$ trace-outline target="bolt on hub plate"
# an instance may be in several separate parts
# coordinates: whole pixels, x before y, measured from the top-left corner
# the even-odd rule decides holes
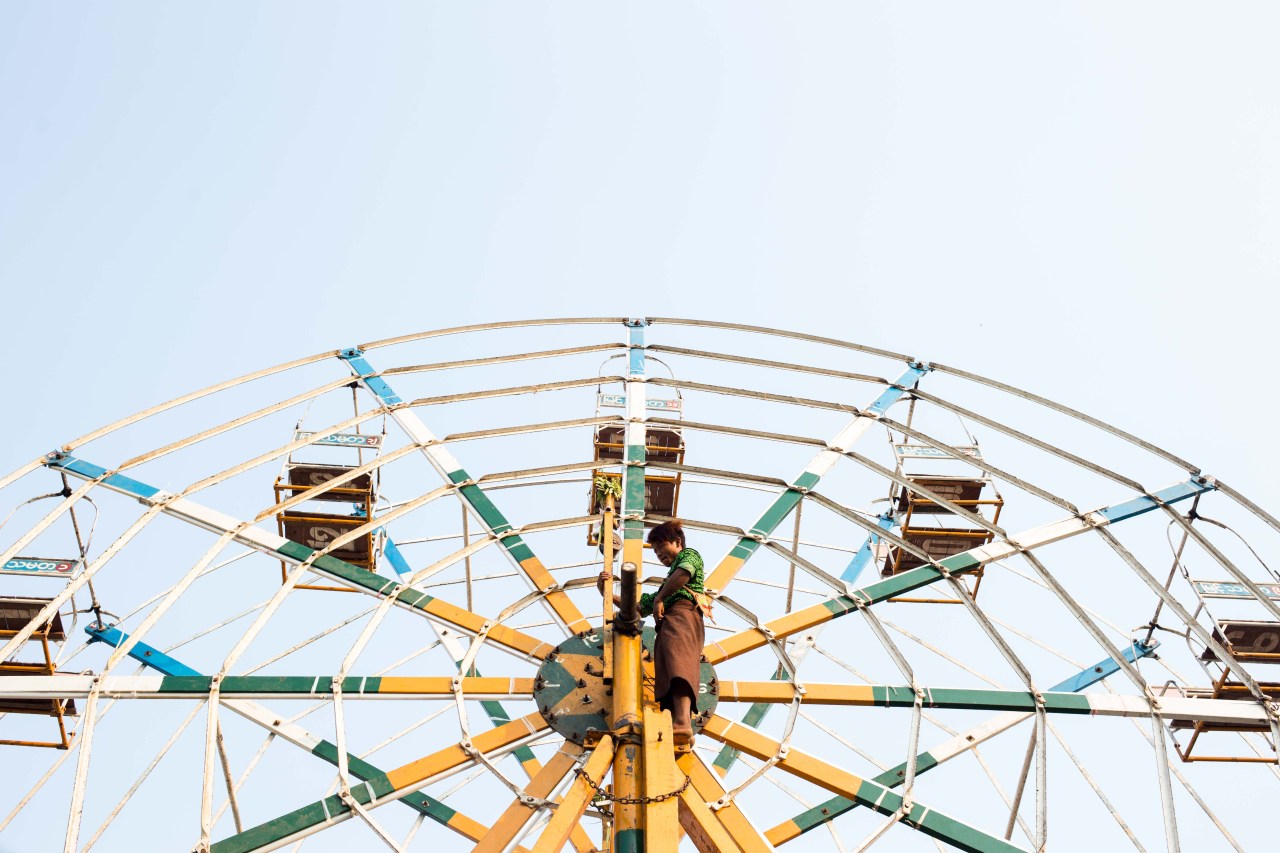
[[[611,641],[611,631],[582,632],[564,641],[541,664],[534,682],[534,698],[541,713],[553,730],[576,744],[585,744],[591,733],[610,732],[612,720],[612,673],[604,671],[604,644]],[[697,700],[698,710],[692,720],[695,731],[699,731],[714,712],[718,701],[718,683],[714,668],[704,661],[700,666],[700,681]],[[647,626],[642,633],[643,646],[642,663],[643,676],[642,701],[653,704],[654,666],[652,652],[656,632]]]

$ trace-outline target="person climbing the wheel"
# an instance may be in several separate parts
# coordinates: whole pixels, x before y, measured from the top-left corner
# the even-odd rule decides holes
[[[660,562],[670,570],[658,592],[641,594],[638,607],[642,616],[653,614],[657,630],[654,648],[655,679],[654,694],[661,708],[671,711],[673,734],[677,741],[687,742],[693,737],[692,716],[696,712],[702,650],[704,645],[704,615],[709,615],[709,600],[704,591],[704,564],[699,552],[686,546],[685,534],[679,522],[672,520],[656,525],[646,538]],[[597,586],[602,591],[607,572],[600,575]],[[615,604],[620,604],[620,598],[615,595]]]

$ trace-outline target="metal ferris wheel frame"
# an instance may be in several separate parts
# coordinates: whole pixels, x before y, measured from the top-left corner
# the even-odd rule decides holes
[[[1103,421],[985,377],[873,347],[762,327],[666,318],[584,318],[481,324],[397,337],[286,363],[177,398],[85,435],[1,478],[0,491],[42,468],[81,482],[0,555],[6,564],[90,493],[113,492],[138,501],[146,510],[111,546],[85,564],[27,625],[5,634],[0,660],[7,660],[57,615],[154,517],[171,516],[214,534],[216,542],[129,633],[102,623],[91,627],[91,639],[115,647],[98,674],[18,675],[3,679],[0,694],[17,700],[85,700],[64,847],[77,850],[95,728],[104,700],[185,697],[207,709],[198,849],[222,852],[278,849],[348,819],[360,821],[393,850],[404,847],[374,816],[374,809],[395,800],[477,842],[476,850],[513,849],[536,817],[545,820],[534,850],[594,849],[581,823],[611,771],[613,807],[606,834],[612,851],[675,850],[685,832],[700,849],[768,851],[861,806],[885,816],[860,850],[901,824],[964,850],[1011,850],[1016,801],[1004,837],[915,801],[915,778],[1029,719],[1035,721],[1017,797],[1035,756],[1037,799],[1033,847],[1047,843],[1046,764],[1053,714],[1125,717],[1149,722],[1168,846],[1178,849],[1172,778],[1187,784],[1168,760],[1165,728],[1171,722],[1266,731],[1280,743],[1280,719],[1271,689],[1242,665],[1227,639],[1204,626],[1109,530],[1118,523],[1156,512],[1202,549],[1278,624],[1280,605],[1174,506],[1217,491],[1280,533],[1276,518],[1198,468]],[[587,515],[513,525],[492,497],[493,486],[534,476],[588,472],[598,460],[474,477],[452,453],[415,412],[425,405],[599,385],[603,380],[622,384],[626,414],[481,431],[490,435],[615,423],[625,429],[620,526],[623,566],[643,565],[648,428],[676,423],[653,415],[645,402],[650,385],[847,413],[848,421],[829,441],[704,422],[682,422],[685,428],[813,446],[817,452],[793,480],[665,462],[663,470],[773,489],[777,496],[750,526],[739,528],[686,518],[687,527],[728,535],[733,543],[708,576],[707,587],[746,627],[708,644],[703,657],[713,667],[767,647],[778,660],[778,677],[765,681],[718,680],[718,701],[753,703],[745,720],[712,715],[702,733],[725,747],[713,763],[672,749],[669,721],[643,700],[640,638],[618,630],[611,606],[593,623],[569,594],[595,581],[558,581],[529,544],[535,534],[587,524]],[[319,431],[329,435],[387,416],[405,433],[407,444],[243,519],[199,503],[191,495],[309,444],[300,438],[171,493],[130,477],[128,471],[345,386],[355,380],[374,404]],[[863,435],[880,425],[956,459],[963,451],[888,414],[905,397],[930,403],[1126,488],[1131,498],[1088,511],[979,457],[970,464],[1061,509],[1060,519],[1015,534],[853,449]],[[1150,682],[1135,664],[1155,651],[1151,639],[1120,645],[1037,557],[1037,549],[1084,534],[1102,540],[1242,688],[1233,698],[1171,695]],[[557,645],[507,624],[517,612],[543,606],[569,637],[604,633],[613,704],[609,727],[585,747],[566,742],[543,764],[529,747],[555,728],[541,711],[512,719],[500,702],[531,699],[537,679],[481,677],[474,666],[482,647],[495,647],[538,667],[555,657]],[[214,673],[198,673],[143,639],[230,543],[272,556],[292,568]],[[251,828],[215,842],[214,788],[225,776],[228,805],[239,812],[218,719],[224,708],[337,766],[338,793]],[[1106,654],[1101,662],[1046,690],[979,604],[962,578],[1016,555]],[[1021,681],[1019,689],[942,688],[921,683],[874,606],[937,584],[947,587]],[[234,672],[250,645],[306,576],[313,574],[373,598],[378,604],[337,671],[330,676],[258,676]],[[1029,401],[1104,432],[1185,471],[1183,481],[1156,489],[918,387],[929,373],[942,373]],[[153,416],[239,385],[336,357],[349,375],[106,468],[75,453],[86,444]],[[277,513],[414,454],[428,461],[444,483],[355,526],[320,549],[301,544],[261,526]],[[826,473],[845,459],[991,534],[989,543],[937,560],[903,535],[817,491]],[[390,770],[380,769],[347,750],[345,703],[376,698],[442,699],[454,703],[462,729],[460,742]],[[790,742],[802,707],[823,705],[909,708],[908,760],[870,779],[856,775]],[[338,559],[330,553],[445,496],[456,496],[482,527],[477,540],[421,569],[396,564],[394,579]],[[380,370],[369,358],[378,349],[450,334],[573,324],[622,324],[626,341]],[[864,531],[868,543],[885,542],[922,560],[921,566],[863,585],[818,567],[773,534],[807,500]],[[403,400],[393,388],[397,375],[609,351],[627,356],[624,374]],[[820,366],[646,343],[646,331],[657,324],[762,334],[844,349],[903,363],[903,374],[892,380]],[[877,383],[882,390],[866,407],[645,374],[650,352]],[[904,679],[898,684],[847,684],[803,681],[798,666],[823,626],[848,615],[859,615]],[[353,676],[352,667],[393,608],[424,617],[457,666],[457,676]],[[772,550],[829,588],[819,602],[763,621],[726,593],[745,565],[761,550]],[[424,591],[434,575],[493,545],[533,591],[489,617]],[[736,800],[757,779],[780,772],[826,790],[832,798],[762,832]],[[420,791],[464,767],[487,768],[512,790],[512,803],[489,826]],[[258,701],[303,696],[332,706],[336,737],[332,743],[278,717]],[[931,749],[920,749],[921,724],[931,708],[1000,711],[1000,715]],[[749,723],[757,708],[786,707],[790,713],[780,738],[767,735]],[[1118,696],[1082,692],[1115,672],[1129,678],[1138,693]],[[744,782],[727,790],[727,771],[743,754],[760,762]],[[464,705],[479,700],[494,728],[472,733]],[[495,764],[513,753],[530,781],[512,783]],[[113,675],[127,657],[144,663],[160,675]]]

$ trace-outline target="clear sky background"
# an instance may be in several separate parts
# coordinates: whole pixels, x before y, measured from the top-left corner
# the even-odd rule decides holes
[[[1110,418],[1257,492],[1276,466],[1264,451],[1237,455],[1229,446],[1275,418],[1274,396],[1256,384],[1270,358],[1280,253],[1280,55],[1273,49],[1280,13],[1272,4],[1086,3],[647,4],[644,11],[585,3],[99,4],[75,7],[9,2],[0,7],[0,282],[5,298],[8,390],[22,416],[10,420],[5,469],[55,443],[180,392],[299,355],[413,330],[505,318],[602,314],[692,316],[771,324],[872,343],[1000,377]]]
[[[1199,464],[1275,511],[1270,489],[1280,473],[1269,432],[1278,404],[1264,377],[1274,350],[1280,244],[1280,8],[1268,3],[650,3],[641,7],[583,3],[394,3],[52,4],[0,3],[0,269],[9,410],[1,451],[4,471],[95,427],[197,387],[306,354],[417,330],[502,319],[577,316],[686,316],[776,326],[867,343],[991,375],[1100,416]]]

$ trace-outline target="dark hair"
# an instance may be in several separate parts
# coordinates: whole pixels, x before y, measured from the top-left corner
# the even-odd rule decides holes
[[[648,543],[653,546],[663,543],[675,542],[682,547],[686,544],[685,534],[679,521],[670,520],[657,525],[651,529],[647,538]]]

